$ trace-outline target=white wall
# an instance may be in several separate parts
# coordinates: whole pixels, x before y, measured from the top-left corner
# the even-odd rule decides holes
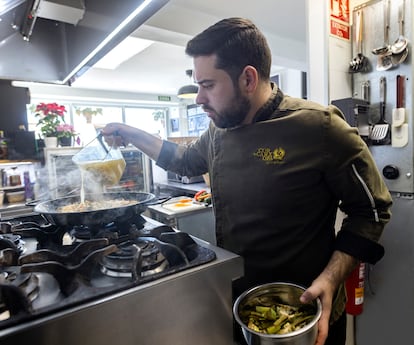
[[[294,97],[302,98],[302,71],[298,70],[290,69],[281,70],[278,74],[280,74],[280,86],[284,94]]]
[[[352,97],[352,76],[348,71],[349,62],[353,59],[351,40],[345,40],[329,35],[329,2],[324,0],[312,0],[312,6],[308,6],[308,59],[308,98],[323,104],[329,104],[332,100],[350,97]],[[352,13],[352,8],[367,1],[357,0],[350,0],[350,10]]]

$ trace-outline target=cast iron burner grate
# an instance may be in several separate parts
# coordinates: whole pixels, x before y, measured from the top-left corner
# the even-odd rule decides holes
[[[124,222],[117,221],[106,224],[89,226],[81,225],[74,226],[66,230],[75,241],[80,242],[96,238],[106,238],[119,241],[123,241],[127,239],[132,236],[137,236],[140,230],[145,227],[145,219],[140,215],[126,221]]]
[[[99,298],[122,292],[129,289],[209,262],[216,258],[215,252],[208,248],[201,246],[187,233],[177,232],[170,227],[149,222],[142,218],[130,224],[122,224],[122,230],[119,224],[107,224],[104,229],[112,235],[105,238],[100,237],[103,232],[96,233],[98,238],[89,239],[81,235],[69,244],[63,243],[63,239],[67,234],[67,229],[32,219],[17,220],[1,223],[0,234],[4,240],[0,244],[0,312],[7,311],[12,315],[6,320],[0,319],[0,329],[28,320],[62,311],[69,307],[80,305]],[[10,255],[11,261],[3,259]]]
[[[138,240],[124,242],[117,246],[118,250],[103,257],[100,263],[101,265],[101,272],[112,277],[129,277],[137,280],[142,276],[147,276],[159,273],[168,268],[169,264],[165,256],[161,254],[159,248],[154,243],[137,239]]]

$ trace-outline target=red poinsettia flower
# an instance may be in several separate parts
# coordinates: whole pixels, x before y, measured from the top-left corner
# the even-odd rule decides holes
[[[57,128],[61,123],[65,123],[64,116],[66,110],[65,106],[54,103],[39,103],[35,109],[35,116],[39,118],[38,125],[44,137],[49,137],[57,135]]]
[[[66,112],[66,108],[62,105],[58,105],[57,103],[41,103],[36,106],[36,113],[41,113],[45,116],[50,115],[54,115],[64,117],[64,113]]]

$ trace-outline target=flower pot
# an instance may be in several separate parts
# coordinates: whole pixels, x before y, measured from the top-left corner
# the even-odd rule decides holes
[[[57,137],[45,137],[44,140],[45,146],[46,148],[50,148],[57,147],[58,141]]]
[[[61,137],[63,138],[59,138],[59,142],[60,146],[64,147],[71,146],[72,146],[72,137]]]

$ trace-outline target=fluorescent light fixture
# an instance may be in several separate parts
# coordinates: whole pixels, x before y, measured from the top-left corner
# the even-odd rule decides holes
[[[131,58],[133,56],[139,53],[144,50],[154,42],[152,41],[135,37],[128,37],[120,43],[93,66],[94,68],[111,69],[115,69],[124,62]]]
[[[64,84],[69,80],[92,58],[102,49],[125,27],[141,12],[154,0],[146,0],[138,6],[131,14],[102,41],[88,56],[77,65],[74,69],[63,81]]]

